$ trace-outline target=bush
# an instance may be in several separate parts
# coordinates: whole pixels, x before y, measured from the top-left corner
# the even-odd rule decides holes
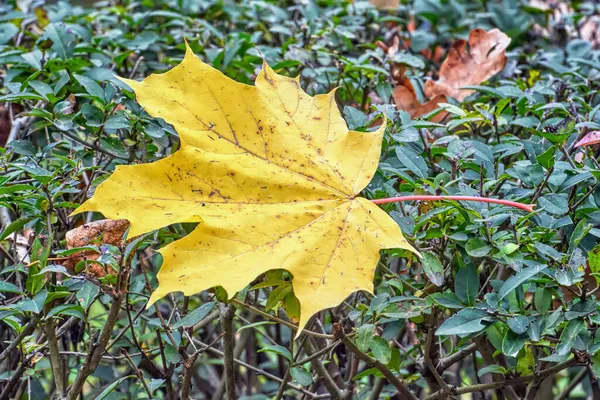
[[[0,69],[1,73],[0,178],[0,398],[165,398],[361,398],[447,398],[466,394],[475,398],[600,398],[598,286],[600,267],[600,203],[598,149],[600,130],[598,6],[595,2],[487,1],[482,2],[415,0],[385,8],[380,1],[180,1],[164,0],[135,2],[124,0],[85,5],[12,1],[0,6]],[[423,254],[420,259],[403,250],[384,250],[376,272],[374,294],[356,292],[338,307],[320,312],[295,341],[298,306],[289,272],[277,269],[260,276],[230,301],[219,287],[189,297],[175,291],[146,309],[162,260],[157,250],[191,232],[196,224],[177,224],[122,242],[127,223],[102,221],[98,212],[70,216],[118,166],[152,162],[173,154],[180,146],[177,132],[161,119],[153,118],[137,103],[130,87],[115,76],[139,79],[177,66],[185,52],[185,38],[196,55],[236,81],[252,84],[264,60],[281,75],[300,76],[300,85],[310,94],[326,93],[337,87],[336,99],[350,128],[368,133],[385,115],[388,120],[378,172],[362,195],[372,200],[407,195],[456,195],[498,198],[536,205],[533,213],[498,204],[449,201],[388,203],[380,206],[397,222],[406,238]],[[394,104],[399,86],[414,88],[416,98],[425,103],[424,82],[439,78],[441,65],[457,39],[466,39],[474,28],[499,29],[511,38],[504,69],[488,81],[466,85],[474,92],[462,101],[449,98],[419,116]],[[474,68],[457,71],[470,78],[483,72]],[[465,54],[476,54],[472,44]]]

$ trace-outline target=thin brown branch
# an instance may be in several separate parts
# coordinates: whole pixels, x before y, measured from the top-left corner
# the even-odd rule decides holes
[[[315,370],[321,381],[323,385],[331,395],[333,399],[339,400],[343,398],[343,391],[338,387],[333,379],[325,367],[322,363],[318,358],[312,358],[310,362],[312,366]],[[310,356],[316,354],[316,351],[312,343],[310,338],[307,339],[304,346],[306,353]]]
[[[393,374],[386,366],[358,349],[351,339],[344,335],[341,339],[345,346],[353,353],[370,367],[374,367],[378,369],[390,383],[396,388],[403,399],[417,400],[417,398],[400,379]],[[333,329],[339,332],[344,328]]]
[[[224,347],[224,365],[225,369],[224,372],[226,392],[228,400],[236,400],[237,396],[236,394],[235,377],[234,350],[234,340],[233,317],[235,314],[235,307],[230,304],[220,304],[220,320],[224,335],[223,337]]]

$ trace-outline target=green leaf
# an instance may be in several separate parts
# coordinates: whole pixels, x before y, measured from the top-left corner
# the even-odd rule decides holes
[[[216,304],[216,302],[209,302],[201,305],[195,309],[190,312],[181,319],[175,323],[170,327],[173,329],[186,328],[191,327],[198,323],[208,315],[212,311]]]
[[[353,130],[359,128],[367,126],[369,124],[369,120],[368,116],[361,111],[353,107],[345,106],[344,109],[344,114],[346,121],[348,124],[349,129]]]
[[[470,256],[478,258],[479,257],[483,257],[489,254],[491,248],[483,239],[477,238],[473,238],[468,241],[465,248],[466,251]]]
[[[9,293],[22,294],[23,292],[15,285],[11,283],[4,281],[0,281],[0,292]]]
[[[421,260],[424,272],[432,283],[437,286],[442,286],[444,282],[444,270],[442,265],[440,261],[437,256],[430,252],[422,253],[422,258]]]
[[[549,289],[541,287],[538,287],[534,295],[534,301],[535,309],[540,313],[546,313],[550,308],[552,301],[553,291]]]
[[[120,378],[106,387],[99,395],[95,397],[95,400],[103,400],[108,399],[110,394],[125,380],[129,378],[135,378],[137,377],[133,375],[129,375]]]
[[[581,319],[576,319],[570,321],[564,329],[560,337],[560,341],[556,348],[556,354],[560,356],[567,355],[571,350],[574,344],[578,334],[584,329],[585,325],[584,321]]]
[[[280,286],[276,287],[269,295],[267,299],[265,307],[265,311],[268,311],[272,309],[290,293],[292,292],[292,288],[291,284],[287,283],[287,284]]]
[[[48,99],[48,95],[53,95],[53,91],[51,87],[46,83],[41,81],[29,81],[28,84],[39,94],[45,98]]]
[[[82,288],[77,292],[76,297],[78,301],[83,308],[83,309],[87,311],[91,305],[98,295],[100,290],[98,286],[95,285],[90,282],[85,282]]]
[[[588,264],[592,273],[596,274],[600,273],[600,244],[597,244],[592,250],[588,252]],[[593,275],[596,280],[596,284],[600,285],[600,277],[597,275]]]
[[[51,309],[46,316],[46,319],[50,319],[50,318],[63,315],[75,317],[80,319],[85,320],[83,308],[81,306],[72,304],[64,304],[55,307]]]
[[[539,206],[551,214],[560,215],[566,214],[569,210],[568,201],[566,195],[560,194],[553,194],[551,195],[543,196],[538,199]]]
[[[358,328],[358,333],[356,341],[357,346],[360,351],[364,352],[368,352],[371,346],[373,340],[374,334],[373,332],[376,327],[372,324],[364,324]]]
[[[92,96],[99,98],[100,100],[104,100],[104,89],[97,83],[93,80],[83,75],[73,74],[73,76],[86,91]]]
[[[302,367],[294,367],[290,369],[290,374],[294,380],[295,381],[302,386],[310,386],[313,382],[313,378],[310,372],[305,369]]]
[[[444,293],[435,293],[429,296],[431,299],[442,307],[454,309],[461,309],[465,307],[465,305],[461,301],[456,294],[449,292]]]
[[[493,364],[480,369],[477,374],[480,378],[481,377],[487,373],[493,373],[504,374],[507,372],[505,368],[499,365],[495,364]]]
[[[1,23],[0,26],[0,45],[4,45],[10,41],[19,31],[18,27],[11,23]]]
[[[501,287],[498,294],[500,298],[497,300],[502,300],[516,289],[516,288],[547,268],[548,266],[544,264],[539,264],[532,267],[525,268],[508,279]]]
[[[547,170],[549,170],[553,167],[555,162],[554,155],[556,150],[556,146],[551,146],[551,147],[541,154],[537,156],[536,157],[536,161]]]
[[[372,341],[371,346],[372,353],[376,360],[377,360],[383,364],[388,364],[391,358],[392,352],[391,348],[388,342],[383,338],[378,336],[374,336]]]
[[[464,335],[479,332],[485,329],[483,322],[490,321],[489,315],[486,311],[474,308],[468,308],[460,311],[443,322],[441,326],[437,330],[435,334],[438,336],[459,335]]]
[[[261,326],[267,325],[271,325],[276,324],[276,322],[270,321],[260,321],[253,323],[244,325],[237,330],[238,333],[244,330],[254,328]]]
[[[399,161],[409,170],[420,178],[424,179],[427,175],[428,168],[425,162],[422,157],[415,152],[405,147],[397,146],[396,149],[396,154]]]
[[[477,272],[473,266],[466,266],[468,267],[459,268],[455,276],[455,292],[457,297],[463,302],[469,305],[473,305],[479,291],[480,284]]]
[[[93,245],[86,245],[88,246],[79,247],[68,249],[54,251],[55,255],[63,257],[67,257],[81,252],[89,252],[100,253],[100,251],[98,247]]]
[[[156,390],[161,387],[166,380],[164,379],[151,379],[148,383],[148,387],[150,390],[152,392]]]
[[[569,252],[573,252],[577,247],[581,241],[589,232],[592,228],[592,224],[588,223],[586,219],[582,219],[576,226],[569,240]]]
[[[519,315],[521,316],[512,317],[507,320],[507,324],[512,331],[517,334],[522,334],[526,332],[529,326],[529,318],[525,316]]]
[[[272,352],[280,355],[284,357],[290,361],[294,360],[293,359],[291,352],[286,348],[282,346],[278,345],[265,345],[267,346],[263,346],[260,350],[258,350],[259,353],[264,352]]]
[[[525,343],[529,336],[522,334],[518,334],[509,329],[507,329],[502,344],[502,353],[508,356],[515,357],[518,353],[523,347]]]
[[[523,356],[518,358],[516,367],[517,373],[521,376],[525,376],[533,374],[535,372],[536,364],[536,360],[530,347],[531,346],[527,346]]]
[[[50,245],[44,246],[37,236],[32,245],[29,269],[29,274],[27,278],[26,287],[28,293],[34,295],[40,291],[43,286],[43,281],[44,277],[38,273],[46,267],[46,263],[50,253]]]
[[[73,53],[75,45],[75,37],[72,33],[68,32],[64,23],[50,23],[46,28],[42,37],[52,40],[52,50],[54,50],[61,59],[66,60],[73,56]]]
[[[26,224],[35,218],[32,217],[22,217],[18,219],[9,224],[0,234],[0,241],[1,241],[5,239],[9,236],[16,231],[20,229]]]

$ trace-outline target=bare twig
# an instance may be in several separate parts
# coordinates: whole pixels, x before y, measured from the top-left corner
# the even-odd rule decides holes
[[[312,358],[310,362],[312,366],[315,370],[321,381],[329,393],[331,394],[332,398],[338,400],[343,398],[343,391],[338,387],[333,379],[327,370],[318,358]],[[310,356],[316,354],[316,352],[310,338],[305,341],[305,345],[304,345],[306,353]]]
[[[223,337],[224,347],[224,351],[225,383],[228,400],[234,400],[238,397],[236,395],[235,376],[234,351],[234,341],[233,318],[235,314],[235,307],[230,304],[220,304],[220,320],[224,335]]]
[[[24,338],[32,333],[36,325],[39,321],[41,319],[41,315],[35,315],[28,323],[18,336],[13,340],[10,343],[4,351],[0,355],[0,363],[5,360],[16,347],[21,343]]]
[[[284,381],[277,376],[273,375],[268,372],[249,364],[236,358],[234,361],[237,364],[269,379],[280,383]],[[286,386],[292,389],[302,393],[312,399],[323,399],[330,398],[330,394],[324,395],[318,395],[307,390],[301,387],[288,382]],[[220,357],[224,356],[223,352],[213,348],[208,348],[206,352],[212,353]],[[194,338],[195,343],[205,347],[209,347],[199,340]]]
[[[417,397],[411,393],[407,386],[386,367],[386,366],[358,349],[351,339],[344,335],[341,339],[345,346],[359,358],[369,366],[377,368],[392,385],[396,388],[403,399],[417,400]],[[341,327],[336,330],[340,331]]]

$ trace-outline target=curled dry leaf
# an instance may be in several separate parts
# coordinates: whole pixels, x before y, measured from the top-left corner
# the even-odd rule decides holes
[[[87,246],[88,245],[102,236],[100,243],[116,246],[121,246],[123,243],[123,236],[129,226],[129,222],[123,219],[117,220],[104,219],[86,224],[71,230],[66,233],[66,243],[68,249]],[[72,255],[62,263],[69,272],[73,272],[77,263],[83,260],[96,260],[100,255],[93,251],[85,251]],[[91,263],[88,267],[88,273],[97,277],[105,276],[106,272],[103,267],[95,263]]]
[[[507,60],[505,51],[511,41],[509,37],[498,29],[493,29],[487,32],[482,29],[474,29],[469,36],[468,42],[462,39],[455,42],[449,52],[441,67],[438,80],[425,82],[425,94],[430,98],[441,95],[453,97],[461,101],[474,92],[460,87],[477,85],[492,77],[503,69]]]
[[[598,144],[600,143],[600,131],[592,131],[588,133],[585,136],[575,144],[574,147],[580,147],[593,145]]]
[[[395,83],[395,86],[392,95],[397,108],[408,112],[413,119],[427,114],[438,108],[438,103],[447,102],[447,98],[442,95],[436,97],[423,104],[420,103],[410,79],[405,74],[406,68],[402,65],[398,63],[392,63],[391,68],[391,75]],[[379,41],[375,44],[384,51],[390,59],[397,54],[399,46],[399,40],[396,35],[392,46],[388,46],[382,42]],[[435,122],[439,122],[443,120],[447,114],[446,112],[440,112],[431,119]]]
[[[399,109],[406,110],[413,119],[427,114],[438,108],[439,103],[447,102],[447,97],[453,97],[461,101],[475,91],[461,88],[461,87],[477,85],[488,79],[503,69],[507,60],[505,51],[510,42],[510,38],[498,29],[493,29],[488,32],[481,29],[475,29],[470,33],[468,42],[462,39],[455,42],[441,66],[438,81],[426,81],[424,91],[429,100],[425,103],[420,103],[410,79],[405,75],[405,67],[394,62],[391,67],[391,75],[396,85],[392,94],[394,101]],[[376,43],[391,59],[396,55],[399,45],[399,40],[395,36],[393,46],[388,46],[381,42]],[[440,122],[449,114],[442,110],[431,119],[435,122]]]
[[[357,196],[373,177],[378,164],[385,124],[374,132],[350,131],[340,114],[333,92],[312,97],[303,91],[298,80],[279,75],[264,63],[253,87],[233,81],[195,56],[188,45],[184,61],[167,73],[152,75],[141,82],[123,79],[135,92],[137,100],[150,115],[162,118],[176,129],[181,139],[181,148],[169,157],[149,164],[118,166],[112,176],[98,186],[93,196],[75,212],[98,210],[109,218],[127,218],[131,223],[130,236],[136,236],[174,223],[198,222],[193,232],[161,249],[163,263],[157,276],[159,285],[150,298],[149,305],[170,292],[182,291],[188,296],[221,285],[231,297],[263,273],[272,269],[285,269],[293,275],[292,286],[301,308],[299,332],[316,312],[337,305],[357,289],[371,291],[380,248],[400,248],[415,251],[404,238],[398,225],[385,212],[368,200]]]
[[[411,118],[416,118],[427,114],[437,109],[440,103],[448,102],[446,96],[442,95],[438,95],[425,103],[420,103],[413,86],[408,77],[406,77],[403,71],[400,77],[396,82],[396,86],[392,92],[392,96],[398,108],[406,111],[410,114]],[[446,117],[448,113],[442,110],[431,119],[434,122],[441,122]]]
[[[400,4],[400,0],[370,0],[370,3],[376,8],[380,10],[394,10],[398,8]]]

